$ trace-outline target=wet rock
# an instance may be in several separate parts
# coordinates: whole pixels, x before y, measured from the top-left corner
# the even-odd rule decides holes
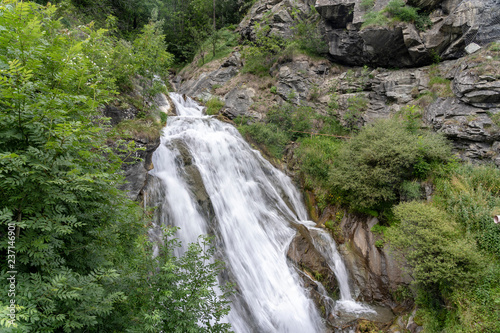
[[[392,298],[392,293],[400,287],[408,285],[411,281],[410,277],[401,270],[401,265],[391,253],[389,247],[382,245],[376,246],[376,241],[380,239],[381,235],[376,235],[371,232],[371,228],[378,223],[377,218],[348,213],[343,216],[340,224],[340,228],[344,242],[339,248],[343,256],[346,265],[354,283],[354,288],[357,299],[370,303],[378,303],[389,307],[394,310],[398,308],[405,309],[408,305],[402,306]],[[337,211],[334,209],[329,211],[321,217],[320,221],[335,220]]]
[[[215,212],[211,201],[204,184],[200,173],[193,161],[192,156],[187,145],[180,140],[174,140],[173,143],[179,152],[180,156],[178,163],[184,166],[185,174],[184,178],[191,192],[198,203],[201,209],[200,213],[206,217],[210,228],[214,228],[216,224],[215,221]],[[212,229],[210,234],[219,234]]]
[[[330,269],[326,261],[314,247],[312,243],[311,237],[306,227],[301,225],[297,227],[298,231],[297,234],[290,244],[287,256],[289,259],[304,271],[308,273],[309,277],[313,280],[317,280],[322,283],[329,293],[334,294],[338,294],[338,284],[335,275]]]
[[[149,176],[148,171],[153,169],[152,156],[154,152],[160,144],[160,139],[159,137],[153,140],[143,139],[134,139],[136,148],[142,148],[145,150],[139,150],[134,153],[133,156],[129,156],[124,162],[126,162],[122,167],[124,171],[126,182],[120,189],[126,191],[129,198],[133,200],[138,200],[140,197],[143,190],[147,185]],[[139,163],[126,164],[139,160]]]

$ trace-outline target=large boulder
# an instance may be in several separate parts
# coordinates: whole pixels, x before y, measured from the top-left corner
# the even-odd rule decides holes
[[[225,95],[224,99],[225,101],[225,105],[222,112],[226,116],[231,119],[233,119],[237,117],[246,115],[250,107],[253,103],[253,98],[255,95],[255,91],[251,88],[235,88]]]
[[[214,86],[219,86],[223,85],[232,78],[236,76],[239,71],[237,66],[221,66],[220,68],[214,71],[210,72],[205,72],[196,78],[187,81],[182,83],[179,88],[179,93],[185,94],[191,97],[201,100],[208,100],[212,95],[212,91]]]

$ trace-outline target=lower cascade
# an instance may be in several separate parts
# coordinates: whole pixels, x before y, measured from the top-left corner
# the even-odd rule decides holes
[[[148,189],[148,203],[159,208],[157,225],[150,231],[152,239],[161,239],[161,225],[170,225],[181,227],[176,236],[182,241],[184,248],[191,242],[195,242],[200,234],[214,234],[218,255],[227,265],[222,278],[234,283],[237,291],[232,300],[231,311],[227,319],[235,332],[324,332],[326,328],[325,322],[304,287],[295,267],[287,259],[286,255],[289,245],[296,233],[295,227],[301,224],[306,226],[312,235],[315,247],[325,258],[337,278],[342,298],[336,302],[335,311],[358,313],[374,311],[363,305],[355,302],[350,293],[347,271],[330,235],[307,220],[307,213],[300,194],[287,176],[275,168],[256,151],[251,148],[233,126],[203,114],[203,108],[191,99],[172,92],[170,96],[174,103],[178,116],[169,118],[161,139],[161,143],[153,157],[154,168],[151,172],[153,179]]]

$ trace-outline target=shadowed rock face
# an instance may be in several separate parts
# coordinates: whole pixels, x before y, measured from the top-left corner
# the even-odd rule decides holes
[[[335,235],[336,240],[354,284],[357,299],[365,302],[383,304],[391,308],[396,312],[402,309],[404,305],[400,304],[392,298],[393,292],[397,290],[399,286],[406,285],[411,282],[410,277],[401,270],[402,263],[397,261],[391,253],[389,248],[386,246],[380,248],[375,245],[380,236],[371,232],[371,228],[378,223],[378,219],[373,217],[348,213],[344,215],[339,226],[340,233]],[[336,207],[328,207],[323,213],[319,220],[321,224],[328,220],[335,220],[337,211]]]
[[[338,293],[338,284],[335,275],[330,269],[327,262],[325,260],[312,245],[311,237],[304,226],[299,226],[297,234],[290,244],[287,256],[293,262],[300,268],[311,274],[312,279],[318,278],[330,293]]]
[[[437,55],[442,59],[455,59],[465,55],[465,47],[473,42],[482,46],[499,38],[500,34],[500,21],[499,16],[500,0],[410,0],[408,4],[430,12],[432,27],[424,31],[418,30],[413,22],[402,22],[381,26],[362,27],[367,12],[383,10],[391,0],[376,0],[372,9],[362,5],[360,0],[315,0],[314,6],[323,19],[322,28],[324,37],[329,45],[329,53],[334,61],[351,65],[361,66],[366,64],[387,67],[411,67],[429,65]],[[286,38],[293,36],[294,21],[291,12],[294,8],[303,18],[311,13],[309,6],[314,1],[304,0],[267,0],[256,3],[245,20],[240,25],[240,33],[244,39],[255,40],[255,32],[253,28],[256,22],[270,24],[270,33]]]

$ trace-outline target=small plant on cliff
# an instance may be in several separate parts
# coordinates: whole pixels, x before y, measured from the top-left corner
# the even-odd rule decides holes
[[[250,42],[250,45],[245,48],[242,53],[245,60],[244,66],[242,70],[243,73],[248,72],[256,75],[263,76],[268,75],[270,69],[279,57],[279,53],[287,47],[287,41],[280,37],[271,33],[271,26],[267,23],[268,17],[261,23],[259,22],[254,25],[254,30],[256,34],[255,42]]]
[[[300,12],[297,8],[292,8],[292,15],[294,22],[292,28],[294,34],[293,39],[297,44],[299,49],[312,56],[321,56],[328,53],[328,45],[325,40],[324,37],[319,30],[319,23],[321,22],[321,18],[318,14],[314,6],[311,6],[310,14],[306,17],[301,17]]]
[[[206,114],[209,115],[216,115],[221,111],[225,104],[225,103],[218,98],[216,97],[211,97],[206,103]]]
[[[401,0],[391,0],[383,10],[377,12],[369,11],[363,17],[364,21],[362,28],[375,25],[382,26],[388,25],[391,21],[392,17],[392,22],[396,21],[411,22],[420,30],[425,30],[430,27],[432,23],[428,15],[424,13],[419,13],[419,9],[417,8],[406,5],[405,1]]]
[[[360,124],[362,120],[362,116],[363,112],[367,109],[369,101],[364,95],[354,95],[356,96],[349,97],[347,101],[348,105],[347,110],[343,116],[344,123],[346,128],[351,131],[356,130]]]

